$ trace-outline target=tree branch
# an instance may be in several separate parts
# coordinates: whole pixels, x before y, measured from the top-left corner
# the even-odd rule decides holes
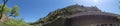
[[[0,19],[2,18],[4,11],[3,13],[5,5],[6,4],[8,0],[3,0],[3,5],[1,11],[2,9]]]

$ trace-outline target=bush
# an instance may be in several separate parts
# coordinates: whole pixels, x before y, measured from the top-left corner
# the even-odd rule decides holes
[[[29,26],[25,21],[24,23],[23,19],[14,19],[16,18],[12,19],[2,23],[1,25],[4,26]]]

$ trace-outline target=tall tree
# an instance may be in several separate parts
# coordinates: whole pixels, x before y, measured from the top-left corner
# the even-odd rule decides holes
[[[16,5],[12,8],[7,7],[5,4],[6,4],[8,0],[3,0],[3,4],[0,5],[0,19],[4,16],[8,16],[6,15],[11,14],[9,15],[15,17],[19,16],[18,9],[19,9],[17,5]]]
[[[1,13],[0,20],[2,18],[4,10],[5,4],[6,4],[8,0],[3,0],[3,4],[1,8]]]

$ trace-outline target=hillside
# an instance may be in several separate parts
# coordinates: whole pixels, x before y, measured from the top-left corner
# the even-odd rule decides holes
[[[42,18],[41,18],[36,22],[31,24],[36,24],[43,23],[41,24],[48,23],[49,23],[53,21],[58,19],[59,18],[68,16],[74,14],[78,12],[83,12],[96,11],[101,11],[95,6],[87,7],[82,5],[74,4],[76,5],[71,5],[64,8],[58,9],[54,11],[49,13],[46,17]]]

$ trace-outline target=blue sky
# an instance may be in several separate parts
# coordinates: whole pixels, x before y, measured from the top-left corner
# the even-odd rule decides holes
[[[18,5],[19,7],[20,16],[17,17],[20,18],[24,18],[24,21],[29,22],[34,22],[38,20],[40,18],[41,18],[45,17],[48,13],[57,9],[59,9],[70,5],[77,4],[87,6],[96,6],[101,10],[104,12],[108,12],[118,14],[120,14],[120,9],[118,9],[119,4],[118,1],[119,0],[9,0],[7,4],[7,6],[12,7],[15,5]],[[0,0],[0,4],[2,1],[3,0]]]

